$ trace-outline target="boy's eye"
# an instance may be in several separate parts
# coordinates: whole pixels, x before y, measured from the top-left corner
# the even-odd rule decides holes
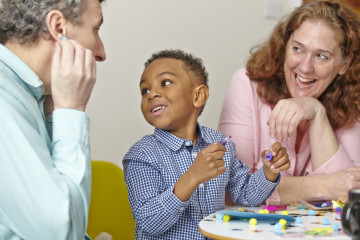
[[[141,90],[141,94],[142,96],[148,93],[149,93],[149,89],[144,88],[144,89]]]
[[[166,86],[172,83],[170,80],[165,80],[162,82],[162,86]]]

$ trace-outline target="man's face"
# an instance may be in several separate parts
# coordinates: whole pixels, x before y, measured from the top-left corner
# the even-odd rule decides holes
[[[77,25],[72,24],[68,31],[68,38],[73,39],[77,41],[86,48],[90,49],[93,53],[94,56],[97,61],[105,61],[106,57],[104,46],[102,41],[99,35],[99,31],[101,24],[102,26],[103,18],[102,11],[100,2],[97,0],[87,0],[86,7],[81,18],[81,23]]]

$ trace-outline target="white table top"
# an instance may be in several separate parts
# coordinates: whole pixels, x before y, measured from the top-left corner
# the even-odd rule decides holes
[[[288,207],[287,212],[295,218],[297,214],[301,215],[302,221],[300,224],[293,222],[284,230],[275,230],[275,224],[279,221],[269,220],[263,221],[259,220],[256,225],[250,225],[248,220],[232,220],[225,222],[221,220],[217,220],[215,214],[211,214],[203,219],[199,224],[199,231],[205,236],[215,239],[239,239],[243,240],[262,239],[268,240],[277,239],[308,239],[341,240],[351,240],[351,237],[346,235],[342,230],[341,215],[331,211],[323,212],[316,211],[317,215],[322,212],[323,216],[308,216],[308,209],[299,209],[296,207]],[[244,207],[240,206],[240,208],[250,211],[258,212],[263,207]],[[340,227],[340,231],[332,231],[332,225],[336,221]],[[239,206],[234,206],[223,210],[231,210],[238,211]],[[330,225],[324,225],[322,221],[326,218],[330,220]],[[277,214],[281,214],[281,210],[280,212],[274,212]]]

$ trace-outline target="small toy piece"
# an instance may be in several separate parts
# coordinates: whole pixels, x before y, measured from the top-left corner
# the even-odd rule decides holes
[[[328,218],[324,218],[323,221],[323,225],[329,225],[330,224],[330,220]]]
[[[285,210],[280,213],[283,215],[288,215],[288,211]]]
[[[216,219],[219,220],[223,220],[223,216],[225,215],[217,213],[216,215]]]
[[[268,154],[266,154],[265,158],[267,161],[271,161],[273,157],[272,152],[271,150]]]
[[[262,209],[260,209],[258,213],[263,214],[264,214],[264,210]]]
[[[335,210],[335,211],[337,214],[341,214],[342,212],[342,208],[341,207],[337,207]]]
[[[263,209],[266,209],[270,212],[280,211],[285,210],[287,209],[287,205],[271,205],[263,207]]]
[[[256,225],[257,223],[257,219],[253,218],[251,218],[249,222],[251,226],[252,225]]]
[[[286,226],[287,222],[285,219],[280,219],[279,222],[281,225]]]
[[[225,146],[228,141],[229,143],[231,136],[227,137],[225,137],[225,139],[219,142],[221,144]]]
[[[315,211],[310,209],[308,212],[309,216],[313,216],[317,213]]]
[[[279,223],[276,223],[274,227],[276,231],[277,230],[282,230],[283,229],[283,225]]]
[[[301,224],[303,220],[302,219],[299,215],[297,218],[296,216],[296,223]]]
[[[265,214],[269,214],[269,210],[267,209],[263,209],[264,213]]]
[[[339,224],[336,222],[335,221],[332,225],[332,229],[335,231],[339,231]]]
[[[230,221],[230,219],[231,219],[229,215],[224,215],[223,217],[223,221],[226,222]]]

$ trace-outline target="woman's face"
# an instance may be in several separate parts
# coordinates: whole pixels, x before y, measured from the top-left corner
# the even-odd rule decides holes
[[[336,40],[336,33],[326,24],[321,21],[313,22],[309,21],[305,21],[291,35],[286,47],[286,52],[284,65],[284,69],[287,87],[292,97],[299,97],[304,96],[318,98],[327,88],[338,74],[344,74],[347,69],[348,64],[342,56],[341,48]]]

